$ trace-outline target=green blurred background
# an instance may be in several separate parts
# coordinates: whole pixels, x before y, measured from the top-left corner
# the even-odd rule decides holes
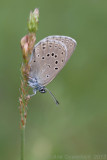
[[[20,131],[19,127],[20,117],[18,107],[19,103],[18,102],[20,82],[20,69],[22,57],[20,46],[20,40],[27,32],[27,21],[30,11],[38,7],[40,11],[39,25],[39,29],[37,33],[37,41],[49,35],[64,35],[72,37],[77,40],[77,46],[75,51],[68,63],[53,81],[47,86],[60,102],[59,107],[55,105],[49,94],[38,94],[32,98],[30,102],[29,101],[26,134],[25,160],[78,160],[107,159],[107,1],[105,0],[29,0],[31,1],[25,0],[14,0],[4,1],[6,0],[0,2],[0,160],[20,160]]]

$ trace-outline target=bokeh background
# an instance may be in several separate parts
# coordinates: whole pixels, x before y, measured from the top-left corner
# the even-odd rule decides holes
[[[20,69],[22,58],[20,46],[20,40],[27,32],[27,21],[30,11],[38,7],[40,11],[39,25],[39,29],[37,33],[37,41],[49,35],[64,35],[72,37],[77,40],[77,46],[75,51],[68,63],[53,81],[47,86],[57,98],[60,102],[60,106],[56,106],[49,94],[41,94],[39,93],[31,99],[29,103],[26,130],[25,160],[84,160],[107,159],[107,1],[105,0],[29,0],[11,0],[7,1],[0,1],[0,160],[20,160],[20,131],[19,127],[20,117],[18,107],[19,103],[18,102],[20,82]]]

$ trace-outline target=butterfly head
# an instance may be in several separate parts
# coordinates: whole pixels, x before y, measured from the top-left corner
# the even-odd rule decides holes
[[[40,85],[37,80],[38,79],[34,78],[29,77],[28,84],[29,86],[33,88],[33,92],[36,93],[36,91],[39,91],[41,93],[46,93],[45,87]]]
[[[46,91],[45,87],[40,87],[39,90],[40,93],[46,93]]]

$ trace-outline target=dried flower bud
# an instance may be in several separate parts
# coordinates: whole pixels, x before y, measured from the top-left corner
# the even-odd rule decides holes
[[[27,35],[25,36],[21,39],[21,46],[22,48],[27,41],[28,43],[28,36]]]
[[[28,54],[28,43],[25,43],[25,44],[23,49],[26,57]]]
[[[32,97],[29,95],[28,95],[26,96],[26,100],[28,100]]]
[[[24,60],[27,58],[28,54],[28,36],[27,35],[25,36],[21,39],[21,47],[23,52],[23,56]]]
[[[20,106],[22,105],[22,100],[23,99],[19,98]]]
[[[25,125],[23,117],[21,117],[21,121],[23,126]]]
[[[27,113],[24,113],[24,117],[26,120],[27,116]]]

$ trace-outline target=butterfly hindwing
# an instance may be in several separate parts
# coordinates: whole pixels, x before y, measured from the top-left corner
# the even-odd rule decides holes
[[[67,54],[67,49],[65,44],[60,41],[53,39],[44,39],[46,40],[42,40],[36,45],[35,45],[30,62],[30,72],[29,76],[33,78],[36,78],[39,84],[44,86],[51,82],[56,76],[58,73],[64,66],[66,62]]]

